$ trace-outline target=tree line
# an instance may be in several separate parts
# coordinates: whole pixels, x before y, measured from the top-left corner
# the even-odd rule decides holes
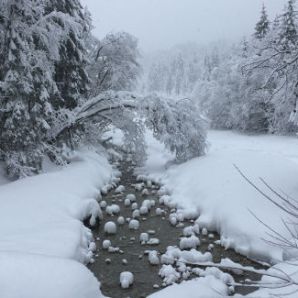
[[[297,69],[298,55],[298,23],[294,0],[289,0],[284,10],[273,20],[269,20],[265,5],[262,7],[260,19],[255,27],[254,33],[249,37],[244,38],[241,42],[231,45],[224,43],[215,44],[204,49],[196,47],[191,54],[182,48],[173,52],[165,59],[159,56],[151,65],[148,71],[146,86],[158,92],[174,95],[180,97],[186,96],[193,99],[198,105],[200,110],[208,117],[211,127],[219,129],[234,129],[247,132],[254,132],[286,134],[297,132],[298,73]]]

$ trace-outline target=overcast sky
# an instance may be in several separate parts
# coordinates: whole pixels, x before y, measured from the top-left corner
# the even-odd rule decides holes
[[[178,43],[193,41],[200,43],[207,43],[219,39],[228,39],[235,40],[251,33],[255,24],[259,17],[262,4],[264,1],[271,19],[282,10],[287,0],[82,0],[82,3],[88,7],[92,14],[94,27],[95,25],[94,34],[100,38],[109,32],[126,31],[134,35],[139,38],[141,48],[146,52],[155,50],[168,48]]]

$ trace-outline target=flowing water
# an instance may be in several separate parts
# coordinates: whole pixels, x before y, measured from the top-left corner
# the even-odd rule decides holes
[[[161,254],[165,252],[167,247],[179,244],[179,237],[182,236],[183,226],[178,227],[174,227],[168,222],[168,217],[171,211],[166,206],[160,206],[156,192],[158,189],[158,185],[153,185],[148,196],[142,196],[141,192],[135,190],[136,178],[133,173],[133,168],[129,163],[124,163],[121,168],[122,175],[120,184],[125,186],[125,190],[122,195],[116,194],[114,190],[105,196],[104,199],[108,204],[115,204],[119,205],[121,209],[120,214],[116,216],[109,216],[104,211],[104,219],[93,231],[97,246],[95,262],[89,265],[90,269],[101,282],[101,289],[104,295],[115,298],[129,297],[133,298],[146,297],[151,294],[162,288],[162,280],[158,274],[161,265],[153,266],[149,264],[148,258],[145,254],[146,250],[156,250]],[[124,206],[124,199],[127,194],[135,194],[139,207],[144,199],[151,199],[156,201],[156,206],[152,208],[149,214],[140,218],[140,228],[136,231],[128,229],[128,224],[121,226],[117,225],[117,233],[114,235],[105,235],[104,230],[104,224],[108,221],[112,221],[116,222],[119,215],[128,218],[132,218],[132,212],[131,207]],[[220,236],[213,232],[214,238],[200,235],[201,244],[197,249],[203,252],[208,251],[209,244],[214,244],[214,248],[212,252],[214,262],[219,262],[223,258],[228,258],[245,266],[252,266],[258,269],[263,267],[261,265],[244,257],[232,250],[226,250],[222,247],[214,243]],[[134,284],[128,289],[121,289],[119,281],[120,272],[129,271],[134,274]],[[160,239],[160,245],[141,245],[139,238],[140,234],[149,231],[152,237]],[[243,282],[247,279],[252,280],[260,280],[260,275],[249,273],[242,273],[237,275],[229,272],[237,282]],[[109,239],[114,247],[120,247],[120,252],[111,253],[102,248],[102,240]],[[243,287],[235,287],[235,293],[246,294],[255,290],[255,288]],[[158,207],[162,208],[165,212],[165,216],[157,216],[154,209]],[[187,226],[192,223],[186,220],[183,224]]]

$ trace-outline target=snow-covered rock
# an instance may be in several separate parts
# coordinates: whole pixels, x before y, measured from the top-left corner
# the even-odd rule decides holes
[[[106,207],[106,213],[111,216],[114,215],[116,215],[120,213],[120,209],[119,205],[113,204],[111,205]]]
[[[125,223],[125,218],[123,216],[119,216],[117,220],[117,223],[120,225],[124,225]]]
[[[142,196],[148,196],[150,194],[148,189],[144,188],[146,189],[143,189],[142,194]]]
[[[109,246],[108,248],[108,252],[111,253],[118,253],[120,250],[120,248],[118,247]]]
[[[149,241],[149,234],[147,233],[142,233],[140,234],[140,238],[139,238],[141,243],[145,243]]]
[[[134,230],[138,230],[140,226],[140,225],[139,221],[135,219],[132,219],[129,223],[129,229]]]
[[[111,246],[112,245],[110,240],[104,240],[102,244],[103,249],[108,250],[109,246],[110,248]]]
[[[133,194],[128,194],[126,197],[126,199],[130,200],[130,202],[135,202],[136,200],[136,196]]]
[[[169,219],[169,221],[172,226],[176,226],[178,221],[177,218],[176,214],[170,214]]]
[[[91,242],[89,245],[89,250],[93,252],[97,251],[96,250],[96,243],[95,242]]]
[[[133,284],[134,280],[134,276],[131,272],[125,271],[127,272],[122,272],[120,275],[120,282],[121,288],[126,289],[128,288]]]
[[[158,256],[158,252],[155,250],[153,250],[149,252],[148,256],[148,260],[151,265],[159,265],[160,261]]]
[[[160,240],[157,238],[150,238],[148,242],[146,243],[149,245],[159,245],[160,244]]]
[[[124,201],[124,205],[127,207],[129,207],[131,205],[131,201],[130,200],[126,198]]]
[[[187,226],[189,227],[185,227],[183,230],[183,235],[186,237],[191,236],[195,234],[193,227],[194,226]]]
[[[132,214],[132,216],[134,219],[139,218],[141,214],[140,215],[140,210],[136,209],[135,209]]]
[[[145,215],[149,213],[148,207],[146,206],[141,206],[140,210],[140,214],[143,215]]]
[[[207,236],[208,235],[208,231],[207,228],[204,227],[202,230],[202,234],[203,236]]]
[[[104,227],[104,232],[107,234],[116,234],[117,230],[117,227],[115,223],[111,221],[110,221],[106,223]]]
[[[166,285],[170,285],[175,283],[180,279],[180,275],[172,265],[163,265],[159,272],[159,274],[163,279],[163,280]]]
[[[146,199],[146,200],[143,201],[142,206],[149,208],[147,209],[150,210],[152,206],[152,204],[151,200]]]
[[[100,207],[102,208],[106,208],[107,206],[107,202],[103,200],[103,201],[100,202]]]
[[[115,193],[123,193],[125,190],[125,186],[121,185],[119,186],[115,189]]]
[[[141,191],[143,189],[144,185],[144,183],[139,183],[135,185],[135,189],[138,191]]]
[[[164,211],[160,208],[156,208],[155,213],[157,213],[155,214],[159,216],[163,215]]]
[[[135,202],[131,205],[131,209],[134,210],[138,208],[138,204]]]
[[[193,235],[190,237],[184,237],[180,239],[180,243],[179,244],[180,249],[184,250],[185,249],[190,249],[195,248],[200,245],[200,241],[199,238]]]

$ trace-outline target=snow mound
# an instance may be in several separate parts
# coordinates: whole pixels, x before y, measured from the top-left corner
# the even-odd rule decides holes
[[[106,223],[104,227],[104,232],[107,234],[116,234],[117,232],[117,227],[115,223],[111,221],[110,221]]]
[[[125,271],[127,272],[122,272],[120,275],[120,284],[123,289],[127,289],[128,288],[133,284],[134,280],[134,276],[131,272]]]

